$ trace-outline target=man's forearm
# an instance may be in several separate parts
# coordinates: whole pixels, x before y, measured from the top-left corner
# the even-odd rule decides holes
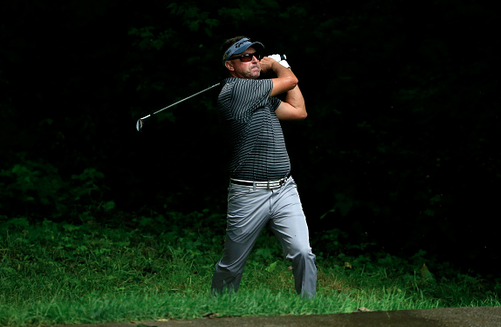
[[[297,77],[293,74],[291,70],[284,67],[275,61],[271,64],[271,69],[276,76],[273,80],[273,88],[270,96],[276,96],[283,93],[287,92],[291,90],[296,86],[298,82]]]
[[[282,78],[293,78],[296,82],[296,86],[290,90],[286,92],[285,102],[289,103],[292,106],[297,109],[303,111],[306,115],[305,102],[302,93],[299,88],[298,84],[298,80],[297,78],[290,68],[286,68],[277,62],[274,66],[277,77]]]
[[[286,92],[285,98],[281,105],[275,110],[277,117],[281,120],[301,120],[306,118],[307,114],[306,110],[305,103],[302,93],[298,85],[295,86],[295,87]]]
[[[270,96],[274,96],[285,93],[285,98],[281,105],[275,110],[277,117],[281,120],[294,120],[303,119],[307,117],[304,98],[298,86],[298,80],[297,78],[290,68],[285,67],[274,59],[266,57],[261,60],[261,65],[265,73],[270,72],[274,73],[277,77],[273,79],[273,87]]]
[[[303,111],[305,116],[306,116],[306,112],[305,103],[301,90],[300,90],[298,85],[296,85],[293,89],[288,91],[286,94],[285,101],[298,110]]]
[[[298,79],[297,78],[290,68],[286,68],[279,63],[278,62],[274,62],[272,66],[272,68],[278,79],[279,78],[287,78],[293,80],[295,85],[296,84],[298,83]]]

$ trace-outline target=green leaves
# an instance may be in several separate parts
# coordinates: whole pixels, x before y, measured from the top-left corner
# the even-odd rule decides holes
[[[74,200],[79,200],[83,196],[89,196],[95,191],[100,191],[101,189],[96,180],[104,178],[104,174],[98,171],[94,168],[86,168],[81,174],[77,175],[72,175],[71,177],[72,179],[81,181],[80,185],[75,191],[75,196]]]
[[[169,40],[173,37],[174,33],[173,29],[169,29],[162,31],[158,33],[154,33],[156,27],[150,26],[145,26],[147,27],[135,28],[130,29],[128,34],[134,36],[138,37],[138,40],[133,43],[137,46],[143,50],[148,50],[152,49],[159,50],[163,48],[164,44],[169,42]]]
[[[68,183],[62,180],[58,173],[57,168],[49,164],[42,161],[33,161],[24,159],[25,153],[19,155],[21,162],[13,165],[11,169],[4,169],[0,171],[0,196],[6,207],[10,207],[8,199],[22,202],[39,203],[43,205],[48,205],[54,202],[58,202],[65,197],[61,190],[68,187]]]
[[[214,18],[210,18],[210,13],[202,10],[192,3],[183,2],[182,4],[174,3],[170,3],[168,7],[171,11],[172,14],[182,16],[184,23],[192,31],[197,31],[202,27],[207,35],[212,36],[212,28],[213,28],[219,25],[219,21]]]
[[[51,164],[41,160],[37,161],[26,159],[24,153],[20,153],[18,157],[19,163],[14,164],[10,169],[4,169],[0,171],[0,189],[1,209],[6,216],[14,217],[23,213],[31,217],[54,218],[62,218],[71,220],[80,217],[79,219],[88,220],[93,217],[93,213],[101,210],[105,212],[113,210],[115,206],[115,201],[103,201],[104,192],[106,188],[101,184],[104,174],[94,168],[86,168],[81,174],[73,174],[70,179],[62,176],[57,168]]]
[[[262,21],[270,12],[274,12],[278,14],[281,10],[279,5],[276,1],[272,0],[251,0],[241,4],[237,7],[227,6],[222,8],[218,10],[218,14],[224,19],[231,19],[237,27],[243,22]]]

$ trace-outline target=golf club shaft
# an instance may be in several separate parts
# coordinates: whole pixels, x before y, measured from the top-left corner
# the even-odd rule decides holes
[[[211,89],[220,85],[220,82],[209,87],[194,94],[189,96],[170,105],[154,112],[144,117],[140,118],[142,120],[147,118],[160,112],[178,104],[189,99],[198,95]]]

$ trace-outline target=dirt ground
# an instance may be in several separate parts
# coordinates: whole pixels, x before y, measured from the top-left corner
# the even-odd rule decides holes
[[[426,310],[414,310],[375,312],[361,312],[341,314],[322,315],[285,316],[263,317],[206,318],[201,319],[187,320],[150,321],[138,322],[75,325],[71,327],[177,327],[181,326],[194,327],[280,327],[284,326],[291,327],[329,326],[344,327],[370,327],[374,326],[383,327],[488,327],[501,327],[501,307],[476,307],[472,308],[450,308]],[[61,327],[70,325],[57,325]]]

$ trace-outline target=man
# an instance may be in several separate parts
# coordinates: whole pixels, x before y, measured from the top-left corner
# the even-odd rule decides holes
[[[223,47],[223,64],[228,72],[229,77],[223,80],[221,91],[218,98],[218,110],[228,138],[231,152],[230,163],[230,182],[228,194],[227,229],[223,258],[216,264],[212,284],[212,292],[220,292],[226,288],[235,292],[238,290],[245,263],[262,228],[268,223],[281,244],[285,255],[292,263],[296,292],[305,297],[315,297],[317,272],[315,265],[315,256],[312,252],[309,242],[308,229],[296,185],[290,174],[290,163],[279,120],[294,120],[303,119],[307,116],[303,96],[297,85],[299,81],[289,67],[288,63],[277,55],[261,58],[258,51],[265,47],[259,42],[251,42],[247,37],[236,37],[226,41]],[[258,79],[262,73],[271,74],[277,77],[269,79]],[[285,93],[285,101],[279,100],[276,96]]]

